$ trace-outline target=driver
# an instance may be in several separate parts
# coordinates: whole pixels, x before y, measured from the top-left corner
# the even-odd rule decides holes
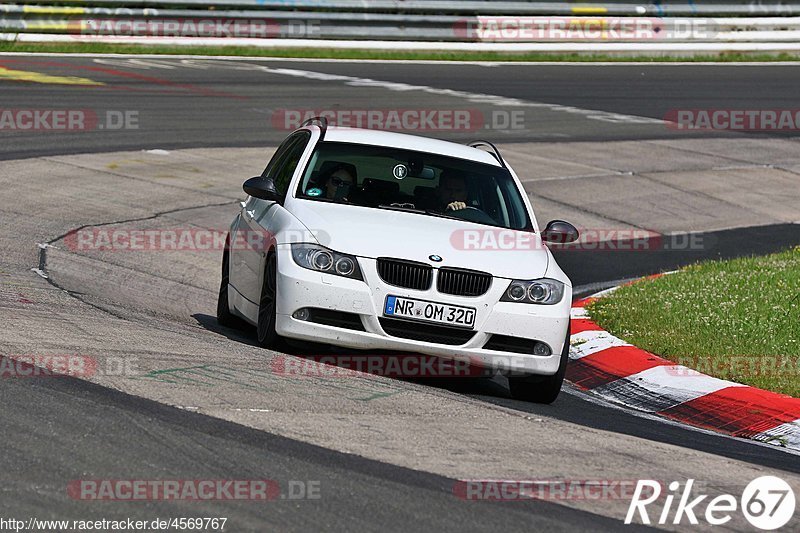
[[[342,163],[330,169],[320,181],[324,184],[325,190],[325,196],[330,199],[335,199],[342,198],[349,193],[353,186],[357,184],[357,179],[355,167],[349,164]]]
[[[465,177],[448,171],[443,171],[440,177],[439,184],[437,191],[439,202],[439,207],[442,212],[450,210],[455,211],[467,208],[467,187]]]

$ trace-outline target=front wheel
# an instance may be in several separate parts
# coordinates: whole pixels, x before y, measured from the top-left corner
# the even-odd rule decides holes
[[[267,259],[259,304],[257,328],[257,334],[258,342],[262,347],[269,348],[276,348],[280,340],[276,330],[276,310],[277,288],[277,263],[275,253],[269,255]]]
[[[550,404],[554,402],[559,395],[563,382],[569,357],[570,337],[570,328],[568,324],[567,334],[562,351],[559,367],[556,373],[550,376],[541,376],[537,375],[520,377],[508,377],[511,395],[514,399],[518,400],[544,404]]]

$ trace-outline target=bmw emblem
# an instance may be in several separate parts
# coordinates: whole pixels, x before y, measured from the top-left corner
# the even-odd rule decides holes
[[[440,262],[444,259],[441,256],[437,255],[430,255],[429,258],[431,261],[436,262]]]

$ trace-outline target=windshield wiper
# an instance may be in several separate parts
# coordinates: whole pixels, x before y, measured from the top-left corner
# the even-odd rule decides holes
[[[407,204],[380,204],[378,208],[396,211],[424,214],[435,217],[463,221],[463,218],[445,214],[440,212],[428,209],[424,209],[413,207],[407,207],[415,204],[405,203]]]
[[[408,203],[396,203],[394,204],[382,204],[378,205],[378,208],[383,209],[400,211],[405,212],[411,212],[424,214],[427,211],[417,208],[414,204]]]
[[[451,219],[455,220],[464,221],[464,219],[462,218],[431,210],[425,210],[424,212],[429,215],[432,216],[443,218]]]

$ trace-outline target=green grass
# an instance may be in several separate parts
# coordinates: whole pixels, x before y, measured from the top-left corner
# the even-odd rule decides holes
[[[460,52],[432,52],[328,49],[304,48],[267,49],[252,47],[220,46],[182,46],[136,45],[90,43],[30,43],[0,42],[0,52],[79,53],[157,54],[200,55],[218,55],[252,57],[317,58],[348,59],[415,60],[462,61],[545,61],[580,62],[613,61],[622,63],[636,61],[657,62],[677,62],[681,61],[704,62],[781,61],[800,61],[800,54],[762,54],[728,53],[681,56],[634,56],[540,53]]]
[[[763,257],[749,257],[726,261],[712,261],[689,266],[677,273],[623,287],[589,306],[590,315],[601,327],[635,345],[665,358],[717,377],[800,397],[800,247]]]

